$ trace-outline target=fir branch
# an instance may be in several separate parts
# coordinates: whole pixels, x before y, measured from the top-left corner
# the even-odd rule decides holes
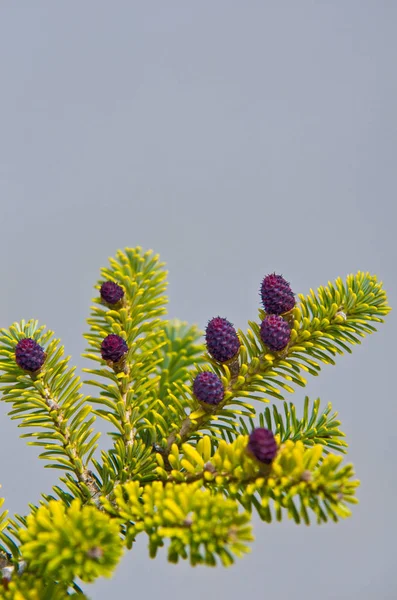
[[[171,472],[165,471],[162,456],[157,455],[159,465],[157,472],[164,481],[179,483],[196,483],[212,488],[218,492],[226,490],[229,497],[235,498],[250,512],[254,507],[262,519],[268,521],[272,519],[271,504],[278,520],[281,520],[283,509],[299,524],[302,520],[309,525],[310,519],[310,511],[316,515],[318,523],[325,522],[330,518],[335,521],[351,514],[346,503],[356,503],[355,490],[359,482],[352,480],[354,474],[352,465],[341,466],[342,457],[330,454],[323,457],[323,449],[320,444],[306,449],[301,441],[294,442],[290,440],[280,446],[279,453],[271,465],[265,465],[251,457],[247,451],[248,437],[243,435],[237,437],[231,445],[222,440],[215,454],[211,455],[212,446],[209,436],[204,436],[194,447],[187,443],[182,444],[181,452],[175,443],[168,458],[172,466]],[[295,508],[298,501],[300,509]]]
[[[158,396],[163,402],[167,402],[169,393],[172,392],[176,394],[178,390],[176,384],[186,383],[189,379],[189,374],[192,367],[199,365],[205,361],[203,354],[205,347],[198,342],[203,333],[195,326],[191,326],[184,322],[175,319],[164,324],[163,332],[166,343],[157,350],[163,360],[158,363],[158,371],[161,376],[159,385]]]
[[[90,345],[90,349],[84,356],[100,363],[100,369],[83,369],[89,373],[106,381],[103,383],[95,379],[86,382],[100,388],[101,392],[99,398],[92,398],[93,402],[99,406],[95,413],[112,424],[116,430],[110,433],[114,440],[114,448],[108,453],[103,453],[104,468],[100,469],[103,481],[124,481],[132,475],[131,465],[135,463],[134,459],[141,451],[135,442],[137,437],[148,447],[156,442],[156,430],[150,417],[157,404],[157,395],[160,379],[157,365],[163,360],[158,351],[165,342],[161,333],[163,324],[160,318],[165,312],[166,299],[163,294],[166,288],[166,273],[158,259],[151,251],[143,252],[140,247],[117,252],[116,259],[110,259],[110,267],[102,270],[102,278],[97,285],[98,290],[105,281],[112,281],[122,288],[124,296],[117,306],[109,307],[101,297],[97,297],[89,319],[90,333],[85,335]],[[120,365],[110,364],[104,369],[101,353],[101,344],[110,333],[120,336],[127,342],[128,350]]]
[[[149,537],[150,556],[154,558],[166,539],[171,540],[168,549],[168,561],[173,562],[189,558],[191,565],[204,564],[215,566],[218,557],[224,566],[228,566],[234,562],[234,556],[240,557],[249,550],[245,543],[252,540],[252,535],[248,512],[238,512],[238,506],[235,500],[225,498],[220,494],[214,494],[207,490],[201,490],[199,484],[187,484],[175,485],[171,483],[164,485],[160,481],[141,487],[138,482],[129,482],[115,488],[115,502],[111,503],[104,498],[104,508],[127,524],[126,535],[127,548],[131,546],[139,532],[145,531]]]
[[[88,600],[88,597],[80,591],[68,593],[68,586],[52,581],[46,581],[40,578],[35,574],[31,574],[27,573],[6,583],[3,581],[4,590],[1,596],[3,600],[65,600],[65,598],[72,598],[75,600]]]
[[[0,370],[4,372],[0,377],[1,389],[4,401],[12,403],[13,407],[9,413],[12,419],[21,419],[19,426],[31,430],[20,437],[35,438],[28,444],[45,448],[39,457],[51,461],[46,466],[63,470],[74,474],[78,481],[70,477],[62,480],[69,486],[73,486],[73,492],[88,501],[97,489],[88,469],[87,465],[96,447],[96,442],[100,434],[93,435],[92,425],[95,419],[85,398],[79,393],[82,383],[74,373],[74,368],[69,368],[68,363],[69,359],[64,357],[64,351],[57,340],[52,338],[53,332],[39,326],[37,321],[32,320],[28,322],[14,323],[8,330],[4,329],[0,331]],[[46,356],[42,369],[36,373],[28,373],[18,366],[15,360],[15,350],[19,341],[27,338],[32,339],[45,350]]]
[[[21,543],[21,551],[28,564],[29,569],[50,580],[52,579],[70,585],[77,576],[83,581],[90,582],[100,576],[109,577],[121,557],[122,549],[118,523],[107,515],[92,506],[82,506],[80,500],[75,499],[67,509],[62,501],[50,501],[48,505],[42,506],[26,518],[26,528],[20,528],[17,533]]]
[[[300,305],[278,317],[288,346],[276,353],[263,343],[259,323],[250,321],[247,333],[239,331],[240,351],[222,364],[203,352],[198,329],[181,322],[164,322],[165,271],[157,256],[138,248],[118,252],[102,275],[89,324],[87,357],[99,363],[98,368],[88,370],[100,392],[95,413],[112,424],[113,449],[101,453],[101,460],[92,458],[98,436],[91,431],[95,417],[80,392],[81,385],[56,339],[35,321],[22,322],[0,332],[0,382],[4,400],[13,404],[10,417],[21,420],[20,426],[30,429],[23,437],[34,437],[32,444],[44,447],[41,457],[67,473],[61,480],[68,488],[53,487],[56,497],[45,495],[40,507],[31,505],[28,517],[0,515],[0,563],[6,595],[48,600],[80,594],[75,577],[90,581],[100,575],[110,575],[122,552],[123,542],[130,548],[139,532],[147,532],[151,557],[168,539],[168,558],[172,563],[189,557],[191,564],[228,565],[248,550],[246,543],[252,539],[249,517],[254,509],[265,522],[286,514],[297,522],[309,523],[313,514],[319,523],[349,516],[348,504],[356,502],[352,465],[341,465],[342,457],[329,453],[330,449],[344,452],[346,447],[337,417],[330,404],[321,412],[318,398],[312,405],[306,397],[302,417],[298,418],[293,404],[284,402],[283,410],[266,408],[259,416],[259,426],[272,431],[255,430],[253,400],[284,399],[285,393],[306,385],[302,371],[317,375],[323,363],[334,364],[334,358],[372,332],[389,310],[385,293],[375,277],[361,272],[300,297]],[[192,395],[192,381],[201,370],[209,370],[217,393],[207,396],[194,387],[200,401]],[[30,337],[39,360],[36,372],[16,355],[17,344]],[[121,354],[105,354],[103,343],[110,334],[122,350]],[[87,468],[91,458],[97,474]],[[267,317],[261,309],[259,321]]]
[[[206,361],[203,355],[204,346],[197,343],[202,334],[195,325],[190,327],[187,323],[175,320],[163,324],[162,335],[165,343],[158,348],[154,356],[160,378],[157,393],[157,402],[154,409],[147,417],[156,429],[157,433],[156,443],[154,447],[160,451],[166,446],[170,429],[174,428],[176,423],[180,422],[185,416],[186,403],[184,394],[179,392],[181,387],[190,381],[190,372],[194,368]]]
[[[347,443],[342,438],[346,436],[339,428],[341,424],[337,417],[337,412],[332,413],[332,404],[328,403],[325,409],[320,413],[320,401],[318,397],[313,403],[306,395],[304,403],[303,415],[301,419],[297,419],[295,404],[283,402],[284,415],[279,411],[276,405],[273,405],[271,410],[268,406],[263,413],[259,415],[259,426],[271,430],[280,437],[281,443],[289,440],[296,441],[300,440],[308,447],[318,444],[323,445],[326,454],[332,449],[346,454]],[[248,434],[256,426],[252,418],[247,422],[241,418],[239,430],[239,434]],[[225,441],[232,441],[228,435]]]
[[[383,318],[390,310],[384,290],[376,277],[367,273],[359,272],[355,275],[349,275],[344,284],[340,278],[326,287],[320,287],[315,295],[312,289],[307,297],[300,295],[300,304],[284,317],[291,322],[291,339],[286,349],[280,352],[271,352],[261,340],[259,323],[249,321],[250,327],[247,332],[237,331],[242,343],[240,350],[238,375],[225,364],[221,364],[207,357],[213,371],[220,377],[225,389],[224,400],[213,410],[198,408],[189,385],[181,385],[179,389],[184,402],[190,409],[190,414],[184,416],[169,436],[167,445],[168,451],[174,442],[180,444],[200,431],[206,431],[216,438],[220,435],[226,436],[228,431],[234,433],[238,417],[245,416],[252,419],[255,415],[255,408],[246,400],[258,400],[269,403],[269,396],[283,401],[285,392],[294,392],[292,385],[305,387],[306,381],[300,372],[308,372],[313,375],[318,375],[322,363],[335,364],[333,357],[346,351],[351,352],[350,345],[361,343],[359,338],[377,330],[372,323],[383,323]],[[259,310],[260,322],[266,317],[264,310]]]

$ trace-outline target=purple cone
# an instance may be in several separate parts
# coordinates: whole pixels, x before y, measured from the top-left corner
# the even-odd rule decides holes
[[[267,314],[274,314],[279,315],[289,311],[295,306],[295,298],[289,283],[280,275],[274,273],[266,276],[261,285],[261,296],[264,307]]]
[[[288,345],[291,333],[289,325],[281,316],[274,315],[270,315],[262,321],[260,331],[260,336],[264,344],[266,344],[271,351],[280,351]]]
[[[115,283],[111,281],[107,281],[102,284],[100,289],[100,293],[102,300],[111,305],[115,305],[122,299],[124,295],[124,291],[122,287]]]
[[[224,387],[219,377],[212,372],[200,372],[196,377],[193,384],[193,390],[194,394],[198,400],[206,404],[213,405],[217,405],[224,399]]]
[[[46,356],[43,348],[32,339],[30,338],[23,338],[17,344],[15,350],[15,358],[18,366],[26,371],[33,372],[38,371],[44,364]]]
[[[263,428],[256,428],[251,433],[249,437],[249,442],[247,448],[250,454],[254,456],[259,461],[266,464],[270,464],[276,456],[278,451],[278,447],[273,434],[270,430]]]
[[[233,358],[238,353],[240,346],[240,341],[232,324],[226,318],[216,317],[209,321],[206,330],[206,341],[207,349],[214,359],[220,362],[225,362]]]
[[[111,361],[116,363],[127,353],[128,349],[127,344],[124,339],[119,336],[115,334],[109,334],[103,341],[101,345],[101,354],[103,359],[107,361]]]

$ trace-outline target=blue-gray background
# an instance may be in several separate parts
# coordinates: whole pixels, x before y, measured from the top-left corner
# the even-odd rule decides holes
[[[99,269],[119,247],[139,245],[154,248],[168,264],[170,275],[170,314],[203,325],[212,315],[222,314],[241,327],[257,314],[259,280],[270,271],[282,272],[298,293],[359,269],[374,272],[383,280],[392,304],[396,305],[396,83],[396,2],[383,0],[299,2],[208,0],[49,2],[3,0],[0,4],[0,251],[0,326],[24,318],[36,317],[55,330],[80,368],[86,315]],[[144,538],[124,558],[113,581],[102,580],[86,588],[92,599],[143,597],[147,598],[238,599],[249,593],[252,598],[393,599],[397,594],[395,579],[396,494],[395,439],[396,410],[394,380],[396,322],[392,313],[381,330],[315,380],[309,378],[308,393],[334,403],[350,442],[350,457],[362,482],[353,518],[337,525],[298,527],[288,522],[268,526],[254,519],[256,538],[252,553],[229,570],[167,565],[163,554],[156,562],[148,560]],[[2,406],[0,427],[1,481],[9,509],[22,512],[56,481],[57,472],[43,469]],[[301,390],[293,397],[298,407],[303,403]]]

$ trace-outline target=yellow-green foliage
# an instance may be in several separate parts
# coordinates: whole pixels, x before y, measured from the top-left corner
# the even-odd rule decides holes
[[[163,546],[165,539],[169,539],[168,558],[171,562],[177,562],[179,558],[189,558],[191,565],[201,564],[215,565],[217,555],[225,566],[234,562],[233,555],[240,556],[249,551],[245,543],[252,540],[251,527],[249,523],[249,514],[245,511],[239,511],[236,502],[225,497],[220,493],[214,494],[207,490],[201,490],[201,483],[179,484],[155,482],[142,488],[138,482],[130,482],[116,488],[114,497],[115,509],[108,501],[104,500],[105,508],[112,512],[124,522],[128,522],[127,531],[127,544],[131,545],[137,534],[145,530],[149,538],[150,556],[155,557],[159,547]]]
[[[21,542],[21,553],[31,568],[47,578],[70,584],[76,576],[83,581],[90,582],[99,576],[110,577],[122,553],[122,544],[118,524],[107,515],[92,506],[81,506],[80,500],[75,499],[67,509],[62,501],[50,501],[47,506],[43,506],[26,518],[26,529],[21,529],[19,535]]]
[[[64,357],[64,349],[58,340],[53,338],[53,332],[39,325],[37,321],[32,320],[27,322],[15,323],[7,330],[3,329],[0,333],[0,370],[4,371],[0,378],[0,388],[3,400],[13,405],[10,415],[12,419],[21,420],[20,427],[30,430],[20,437],[34,439],[28,443],[43,448],[40,458],[49,463],[45,466],[60,469],[68,473],[69,477],[64,480],[73,493],[79,495],[84,499],[90,498],[90,491],[84,486],[77,487],[78,482],[83,483],[86,466],[95,450],[100,433],[94,434],[92,426],[95,420],[91,406],[80,392],[82,383],[79,377],[75,375],[75,368],[69,367],[69,357]],[[20,339],[31,338],[45,348],[46,356],[45,368],[33,377],[18,367],[15,361],[15,347]]]
[[[13,578],[6,586],[6,589],[0,593],[0,597],[5,600],[65,600],[65,598],[72,598],[75,600],[84,600],[88,598],[82,593],[67,593],[67,586],[51,582],[46,582],[35,575],[29,574],[25,574],[17,578]]]
[[[330,519],[337,521],[339,517],[345,517],[351,514],[345,503],[356,503],[355,490],[359,483],[351,479],[354,474],[352,465],[341,466],[342,457],[330,454],[323,456],[323,448],[320,444],[306,449],[302,441],[294,442],[290,439],[281,445],[277,456],[271,465],[264,465],[255,459],[247,452],[248,436],[238,436],[232,444],[221,441],[215,453],[211,457],[211,442],[209,436],[204,436],[194,447],[187,443],[183,444],[180,451],[175,443],[172,447],[169,460],[173,468],[169,473],[165,470],[162,455],[157,455],[159,465],[157,472],[164,481],[199,481],[201,485],[220,491],[227,488],[230,497],[235,498],[248,510],[255,508],[262,519],[269,522],[272,520],[272,508],[278,521],[282,518],[283,510],[299,524],[302,520],[309,525],[310,513],[314,513],[318,523]]]
[[[117,252],[95,286],[98,291],[104,281],[113,281],[124,289],[124,298],[111,308],[96,294],[85,336],[90,346],[84,356],[96,364],[86,369],[99,395],[85,398],[81,393],[82,383],[53,333],[34,321],[16,323],[0,332],[0,389],[3,400],[11,404],[10,416],[27,432],[23,435],[42,448],[41,459],[62,472],[59,484],[53,486],[53,495],[43,494],[39,507],[30,504],[30,515],[8,519],[5,511],[0,516],[0,569],[5,580],[0,597],[17,600],[56,600],[70,596],[84,598],[75,581],[78,577],[87,582],[112,573],[125,546],[131,548],[138,533],[147,533],[152,557],[166,543],[170,562],[188,558],[192,564],[227,565],[246,552],[252,537],[250,519],[253,510],[266,522],[287,516],[297,523],[335,521],[350,514],[349,506],[357,501],[353,467],[341,462],[348,445],[330,403],[320,411],[320,400],[304,399],[302,415],[293,403],[284,402],[286,394],[306,385],[306,374],[318,375],[323,364],[335,364],[335,358],[362,341],[390,310],[382,284],[371,274],[360,272],[301,296],[293,311],[283,316],[291,326],[291,341],[282,352],[270,352],[260,338],[260,322],[266,315],[261,309],[246,331],[237,331],[242,345],[234,365],[217,363],[205,352],[199,329],[177,320],[166,321],[166,273],[159,257],[138,247]],[[199,406],[192,392],[192,380],[200,370],[210,370],[220,377],[225,389],[224,400],[216,408]],[[272,430],[278,444],[278,453],[271,464],[260,463],[247,452],[249,435],[257,425]],[[47,357],[41,370],[33,374],[22,370],[15,362],[15,345],[23,338],[33,338],[43,349]],[[129,348],[121,368],[101,359],[101,343],[108,334],[120,335]],[[110,423],[111,448],[95,455],[99,434],[92,429],[96,418]],[[280,409],[276,404],[257,414],[253,399],[268,403],[273,399],[284,401]]]

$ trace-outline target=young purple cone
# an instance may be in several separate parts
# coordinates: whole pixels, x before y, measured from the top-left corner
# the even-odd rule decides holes
[[[100,292],[101,297],[103,301],[110,305],[114,305],[118,303],[122,299],[124,295],[124,291],[122,287],[115,283],[111,281],[106,281],[101,285]]]
[[[46,356],[43,348],[32,339],[30,338],[23,338],[17,344],[15,350],[15,357],[17,365],[24,370],[30,372],[36,372],[43,366]]]
[[[279,315],[289,311],[295,306],[295,298],[289,283],[280,275],[274,273],[266,276],[261,285],[261,296],[264,307],[267,314],[274,314]]]
[[[278,447],[273,434],[270,430],[263,428],[256,428],[251,433],[249,437],[249,442],[247,448],[248,452],[259,461],[266,464],[270,464],[276,456],[278,451]]]
[[[260,331],[260,336],[264,344],[266,344],[271,351],[281,351],[288,345],[291,333],[289,325],[281,316],[275,315],[269,315],[262,321]]]
[[[102,341],[101,348],[101,354],[103,359],[107,361],[111,361],[115,363],[119,362],[122,357],[127,353],[128,349],[127,344],[124,339],[119,336],[115,334],[110,334]]]
[[[205,334],[207,349],[208,351],[214,359],[220,362],[225,362],[233,358],[238,353],[240,346],[240,341],[232,324],[226,318],[216,317],[210,320],[206,328],[206,336]]]
[[[200,372],[196,377],[193,384],[193,392],[198,401],[202,402],[205,404],[216,406],[223,400],[224,394],[224,387],[219,377],[215,374],[211,372]]]

